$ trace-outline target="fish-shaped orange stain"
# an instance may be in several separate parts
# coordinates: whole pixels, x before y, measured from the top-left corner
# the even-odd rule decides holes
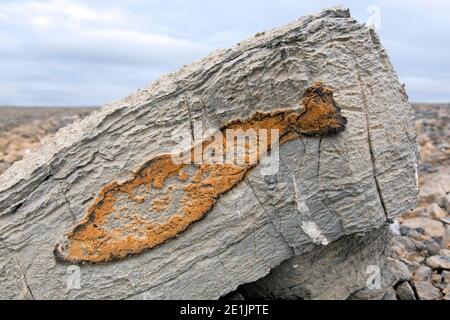
[[[179,163],[168,153],[149,160],[125,183],[112,182],[102,187],[93,205],[88,209],[84,219],[57,244],[54,251],[56,257],[60,260],[72,263],[90,262],[95,263],[116,260],[150,249],[176,236],[207,214],[215,204],[218,198],[241,182],[249,170],[256,165],[261,158],[270,148],[273,140],[270,136],[270,130],[277,129],[279,133],[279,144],[302,135],[313,136],[322,136],[331,135],[345,129],[346,120],[341,114],[333,99],[332,90],[319,82],[308,88],[302,101],[303,108],[295,109],[281,109],[270,112],[258,112],[243,120],[235,120],[222,127],[221,132],[240,129],[244,131],[253,129],[257,136],[258,141],[262,141],[259,132],[269,132],[269,137],[262,148],[257,149],[255,154],[245,149],[245,163],[211,163],[191,164]],[[225,133],[222,140],[213,142],[220,143],[225,153],[228,145]],[[209,140],[202,143],[203,150],[207,150],[214,143]],[[193,147],[188,153],[192,157],[194,153]]]

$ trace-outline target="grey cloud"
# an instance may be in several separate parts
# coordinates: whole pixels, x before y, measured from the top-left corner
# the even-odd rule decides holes
[[[129,1],[59,0],[55,6],[53,0],[41,1],[13,1],[5,0],[0,3],[0,104],[33,105],[59,105],[102,104],[144,86],[160,75],[200,58],[216,48],[225,48],[258,32],[287,22],[309,13],[338,4],[328,0],[317,2],[293,0],[267,1],[207,1],[203,0],[191,1],[182,0],[166,1],[159,0],[145,1],[133,0]],[[349,6],[354,16],[364,23],[370,16],[366,9],[371,5],[377,5],[380,10],[381,28],[378,32],[388,52],[401,80],[405,81],[411,101],[450,101],[450,91],[446,79],[450,79],[450,67],[448,61],[450,54],[450,20],[445,18],[450,5],[444,1],[343,1],[344,5]],[[68,24],[72,16],[78,17],[74,25]]]

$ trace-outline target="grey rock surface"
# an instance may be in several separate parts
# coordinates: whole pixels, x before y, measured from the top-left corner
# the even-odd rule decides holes
[[[329,299],[333,300],[354,299],[382,299],[386,292],[399,281],[409,279],[410,275],[405,265],[398,261],[388,258],[391,235],[386,227],[382,227],[369,232],[364,235],[352,235],[344,237],[326,246],[319,247],[307,253],[292,258],[284,262],[267,276],[251,284],[244,285],[243,288],[249,297],[263,298],[302,299]]]
[[[431,283],[423,281],[414,281],[413,284],[414,287],[418,297],[421,300],[437,300],[441,298],[441,294],[439,289],[433,286]]]
[[[441,255],[443,256],[437,255],[433,256],[432,256],[426,259],[426,264],[434,269],[443,269],[450,270],[450,256],[446,255],[447,256]]]
[[[382,300],[388,300],[392,301],[395,300],[399,300],[397,299],[396,290],[395,292],[394,288],[389,288],[383,297]]]
[[[430,281],[431,279],[431,268],[423,265],[419,267],[414,271],[412,279],[415,281]]]
[[[411,286],[406,280],[405,282],[404,282],[397,286],[396,291],[397,294],[400,300],[416,300],[416,298],[414,292],[414,291]]]
[[[243,284],[262,278],[284,261],[299,255],[313,257],[355,237],[357,233],[368,232],[385,224],[386,220],[415,207],[417,194],[417,150],[412,111],[404,91],[376,34],[350,17],[348,10],[335,8],[302,18],[287,25],[258,35],[229,49],[215,52],[203,59],[165,76],[124,99],[108,104],[83,120],[62,129],[54,136],[44,141],[39,149],[8,169],[0,178],[0,298],[39,299],[217,299]],[[206,217],[191,226],[176,238],[141,254],[111,263],[72,266],[56,261],[53,252],[56,241],[83,218],[102,186],[112,181],[124,181],[147,160],[173,149],[172,133],[191,134],[192,121],[202,121],[208,127],[217,128],[235,118],[246,118],[257,110],[265,111],[296,106],[307,87],[319,80],[334,89],[334,97],[348,121],[347,130],[336,136],[321,138],[306,137],[288,142],[280,147],[280,171],[271,177],[263,176],[259,167],[250,172],[244,181],[222,197]],[[313,237],[302,228],[304,210],[308,210],[309,222],[320,236]],[[337,292],[332,296],[344,298],[345,294]],[[309,263],[300,261],[309,270]]]

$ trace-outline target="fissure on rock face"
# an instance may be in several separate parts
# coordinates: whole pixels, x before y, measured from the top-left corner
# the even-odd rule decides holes
[[[380,201],[382,208],[387,220],[389,221],[388,210],[387,212],[386,204],[384,200],[381,188],[378,179],[377,174],[378,176],[376,165],[376,161],[375,156],[373,152],[372,140],[373,138],[371,133],[368,112],[369,112],[367,98],[363,88],[361,84],[361,78],[358,70],[357,75],[357,79],[361,92],[361,96],[365,110],[366,123],[367,129],[367,138],[372,167],[373,172],[373,176],[376,188]]]
[[[19,272],[19,279],[20,277],[22,283],[21,284],[23,288],[33,301],[35,299],[32,291],[27,281],[26,275],[21,265],[14,254],[9,248],[4,241],[0,238],[0,244],[7,250],[15,264]]]
[[[89,208],[83,221],[79,224],[56,245],[55,254],[60,260],[76,263],[83,262],[104,262],[118,259],[150,249],[174,237],[200,219],[211,210],[220,195],[228,191],[242,181],[246,174],[270,149],[273,138],[269,136],[262,149],[253,150],[245,143],[245,160],[243,164],[227,163],[209,163],[195,164],[175,163],[171,154],[165,154],[152,159],[140,168],[133,178],[122,184],[113,182],[103,187],[93,205]],[[337,133],[345,128],[346,119],[340,115],[340,110],[334,102],[331,89],[317,83],[307,89],[302,103],[305,108],[295,109],[281,109],[266,113],[258,112],[244,120],[235,120],[222,127],[221,132],[229,130],[255,131],[257,143],[262,141],[260,135],[261,130],[278,130],[280,143],[294,139],[300,135],[324,136]],[[229,141],[224,138],[220,141],[205,140],[202,144],[203,154],[219,146],[226,154]],[[195,147],[187,152],[191,159],[196,151]]]

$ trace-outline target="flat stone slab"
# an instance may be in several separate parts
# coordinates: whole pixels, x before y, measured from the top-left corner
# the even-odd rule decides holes
[[[243,284],[257,280],[285,260],[335,241],[346,235],[368,231],[381,226],[390,218],[415,207],[417,195],[417,146],[412,111],[404,91],[376,34],[352,18],[347,9],[335,8],[299,19],[285,26],[261,33],[229,49],[215,52],[203,59],[165,76],[125,98],[111,103],[82,120],[60,130],[56,135],[45,140],[40,148],[15,164],[0,177],[0,298],[71,299],[216,299]],[[301,136],[280,145],[278,170],[270,175],[264,174],[264,167],[257,165],[238,183],[219,197],[209,212],[182,232],[155,247],[114,261],[95,263],[59,261],[54,251],[56,244],[84,220],[103,187],[112,182],[124,184],[148,161],[162,154],[171,153],[176,145],[173,135],[194,135],[194,123],[200,120],[205,128],[220,128],[237,119],[247,119],[257,112],[299,108],[307,88],[319,81],[332,88],[334,101],[347,121],[346,130],[332,136]]]

